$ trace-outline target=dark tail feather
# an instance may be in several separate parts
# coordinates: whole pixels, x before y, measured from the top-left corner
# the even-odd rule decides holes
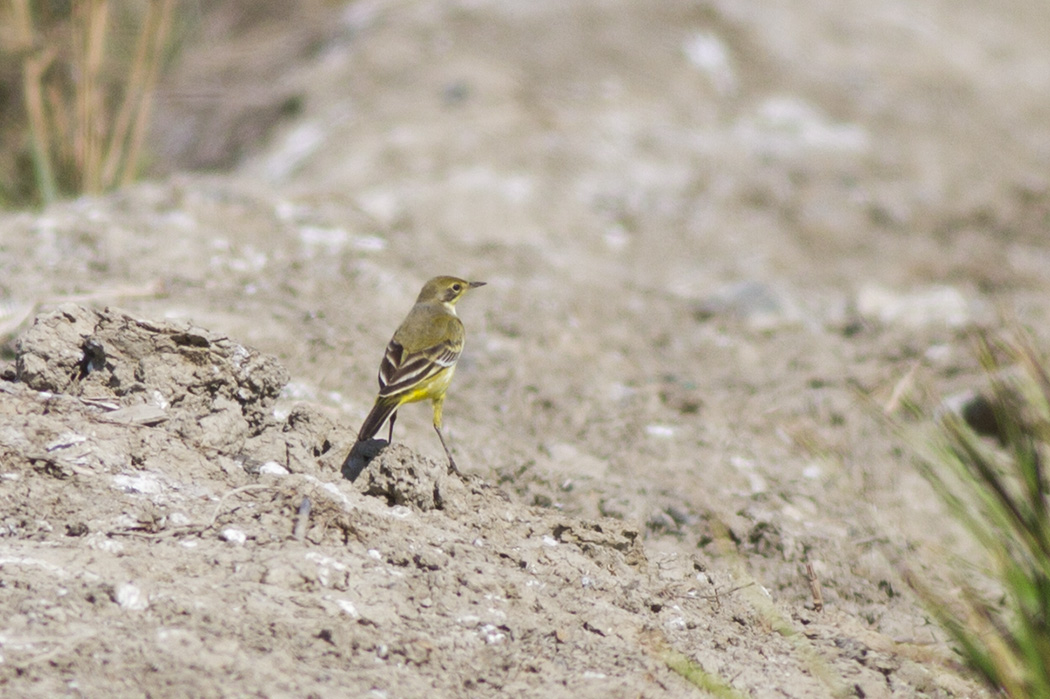
[[[396,399],[392,400],[388,400],[378,399],[367,417],[361,427],[358,434],[358,441],[365,441],[374,437],[387,419],[397,408],[399,403]]]

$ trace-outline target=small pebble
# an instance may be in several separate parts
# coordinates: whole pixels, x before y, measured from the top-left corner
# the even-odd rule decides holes
[[[285,467],[274,461],[269,461],[259,466],[259,475],[271,475],[280,476],[289,475],[289,471]]]
[[[114,601],[123,608],[135,611],[141,611],[147,609],[149,605],[148,600],[140,588],[130,583],[126,583],[119,586],[116,590],[114,596]]]
[[[498,644],[505,640],[506,636],[505,634],[499,631],[498,627],[491,624],[484,624],[479,630],[479,632],[487,644],[492,645]]]
[[[661,438],[668,438],[673,437],[675,433],[675,429],[673,426],[658,424],[653,424],[646,426],[645,431],[650,436]]]
[[[242,545],[246,542],[247,537],[245,532],[237,528],[229,527],[221,531],[220,538],[227,542]]]
[[[342,599],[336,600],[338,605],[342,610],[345,613],[354,619],[360,619],[361,615],[354,604],[350,600]]]

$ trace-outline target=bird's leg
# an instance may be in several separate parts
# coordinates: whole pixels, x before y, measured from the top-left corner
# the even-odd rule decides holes
[[[444,439],[441,431],[442,417],[442,412],[444,396],[443,395],[432,400],[433,406],[433,424],[449,461],[449,473],[459,473],[458,469]]]
[[[458,474],[460,473],[457,467],[450,451],[446,444],[439,426],[435,424],[434,426],[444,449],[449,462],[449,467],[448,472]]]
[[[392,445],[392,436],[393,432],[394,424],[396,420],[397,411],[396,410],[390,415],[389,420],[388,445]]]

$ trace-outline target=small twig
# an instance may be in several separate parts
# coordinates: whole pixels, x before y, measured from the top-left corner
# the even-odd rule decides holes
[[[696,598],[715,601],[716,605],[721,606],[721,597],[730,595],[747,588],[756,585],[754,581],[731,588],[723,593],[716,590],[713,594],[707,595],[700,595]]]
[[[122,407],[120,404],[104,398],[88,398],[77,396],[72,396],[78,402],[86,406],[98,408],[104,411],[110,412],[118,410]]]
[[[811,563],[807,561],[805,565],[807,578],[813,599],[814,609],[817,612],[822,612],[824,605],[819,579]]]
[[[312,507],[309,497],[304,496],[302,501],[298,509],[297,521],[293,533],[294,539],[302,541],[305,536],[306,529],[309,522],[309,518]]]
[[[270,489],[273,486],[266,484],[250,484],[230,490],[221,497],[216,507],[208,524],[201,528],[200,532],[202,533],[213,527],[221,513],[225,502],[229,498],[240,493],[258,490]]]
[[[225,501],[232,496],[245,492],[268,489],[273,487],[267,484],[250,484],[230,490],[221,497],[208,523],[204,524],[190,524],[167,528],[158,532],[146,532],[132,529],[108,532],[108,536],[139,536],[151,538],[162,536],[185,534],[201,534],[214,526],[223,509]]]
[[[888,400],[883,407],[884,413],[888,415],[896,412],[904,403],[907,396],[911,393],[915,386],[915,378],[921,362],[916,360],[900,380],[895,385]]]

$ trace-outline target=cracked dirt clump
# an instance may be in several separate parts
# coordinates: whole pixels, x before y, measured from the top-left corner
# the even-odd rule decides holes
[[[223,449],[240,448],[244,440],[259,434],[272,420],[273,403],[288,380],[288,373],[274,358],[233,342],[227,337],[183,323],[145,321],[108,308],[100,312],[67,303],[54,312],[39,317],[17,342],[16,378],[35,390],[67,394],[88,400],[115,401],[124,408],[140,405],[151,406],[179,435],[204,445]]]
[[[384,497],[390,505],[411,506],[421,510],[443,509],[443,494],[448,484],[449,478],[444,467],[416,453],[404,446],[395,444],[382,450],[364,471],[365,482],[363,492],[367,495]]]

